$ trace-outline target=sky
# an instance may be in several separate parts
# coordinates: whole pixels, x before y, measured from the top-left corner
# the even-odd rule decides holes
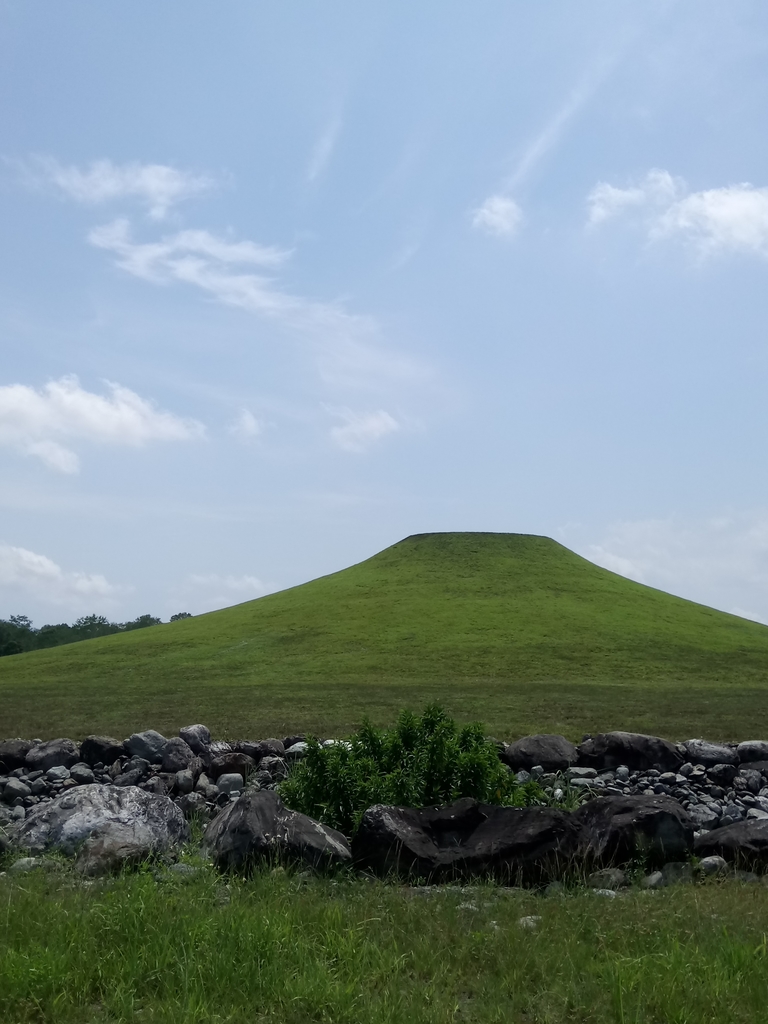
[[[277,4],[74,0],[62,5],[0,0],[0,617],[27,613],[38,626],[96,612],[119,622],[143,614],[199,613],[263,595],[348,566],[413,533],[462,530],[540,533],[621,574],[690,599],[768,623],[768,287],[768,6],[761,0],[572,0],[458,2],[454,0],[304,0]]]

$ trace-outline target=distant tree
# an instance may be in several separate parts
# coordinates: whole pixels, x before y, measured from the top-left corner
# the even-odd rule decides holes
[[[170,617],[170,622],[174,622],[192,617],[191,613],[187,612],[181,612],[175,614]]]
[[[48,624],[42,626],[37,632],[35,647],[41,649],[49,648],[73,642],[80,639],[75,633],[72,626],[66,623]]]
[[[0,656],[5,656],[15,654],[34,649],[36,637],[36,632],[29,617],[22,615],[12,615],[6,620],[0,620]]]
[[[73,639],[79,640],[90,639],[101,636],[109,635],[120,631],[120,624],[112,623],[104,616],[92,614],[78,618],[72,626],[72,630],[75,635]]]
[[[137,617],[136,619],[122,624],[122,630],[129,631],[159,624],[163,621],[158,617],[154,617],[148,613]]]
[[[33,624],[31,619],[25,615],[10,615],[8,621],[13,625],[23,630],[33,631]]]

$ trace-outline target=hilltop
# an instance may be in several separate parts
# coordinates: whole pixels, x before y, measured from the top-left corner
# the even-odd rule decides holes
[[[0,659],[0,733],[73,734],[102,730],[121,735],[139,727],[169,728],[197,719],[231,735],[251,725],[279,733],[309,729],[331,732],[354,726],[366,712],[381,721],[403,702],[413,705],[437,697],[461,717],[479,718],[508,735],[546,727],[573,734],[600,728],[632,727],[672,734],[721,736],[758,727],[768,674],[768,627],[643,586],[596,566],[549,538],[520,534],[444,533],[412,536],[350,568],[256,600],[179,622]]]

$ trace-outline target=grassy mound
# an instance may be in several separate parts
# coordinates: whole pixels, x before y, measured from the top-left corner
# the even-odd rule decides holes
[[[0,660],[0,733],[75,736],[100,729],[120,735],[145,726],[169,730],[196,718],[225,735],[310,730],[336,735],[357,725],[366,713],[374,722],[386,721],[403,704],[415,707],[438,698],[458,719],[484,719],[495,733],[508,736],[547,729],[573,735],[602,728],[637,728],[670,736],[702,733],[721,738],[768,730],[764,697],[768,674],[768,628],[637,584],[598,567],[548,538],[511,534],[451,533],[413,536],[348,569],[277,594],[184,621]]]

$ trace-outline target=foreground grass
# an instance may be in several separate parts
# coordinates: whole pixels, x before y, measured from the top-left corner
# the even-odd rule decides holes
[[[404,704],[416,708],[436,698],[460,720],[482,720],[498,736],[513,738],[533,729],[562,732],[571,737],[608,728],[636,729],[684,739],[696,734],[723,740],[768,733],[768,627],[676,598],[604,571],[548,538],[508,534],[437,534],[412,537],[351,568],[280,593],[193,619],[0,660],[0,734],[50,737],[103,731],[120,737],[149,726],[170,732],[194,719],[206,722],[217,735],[231,737],[312,731],[331,736],[353,730],[365,714],[383,724]]]
[[[340,1024],[435,1024],[445,1022],[561,1022],[693,1024],[700,1022],[762,1022],[768,1020],[767,887],[734,883],[681,887],[650,894],[637,891],[612,900],[585,891],[552,897],[488,886],[423,890],[358,880],[326,880],[268,873],[248,881],[222,879],[206,869],[199,877],[158,882],[148,872],[86,886],[67,873],[0,877],[0,1019],[17,1024],[28,1022],[115,1024],[119,1022],[294,1024],[313,1021]],[[534,931],[520,927],[521,916],[541,917]]]

